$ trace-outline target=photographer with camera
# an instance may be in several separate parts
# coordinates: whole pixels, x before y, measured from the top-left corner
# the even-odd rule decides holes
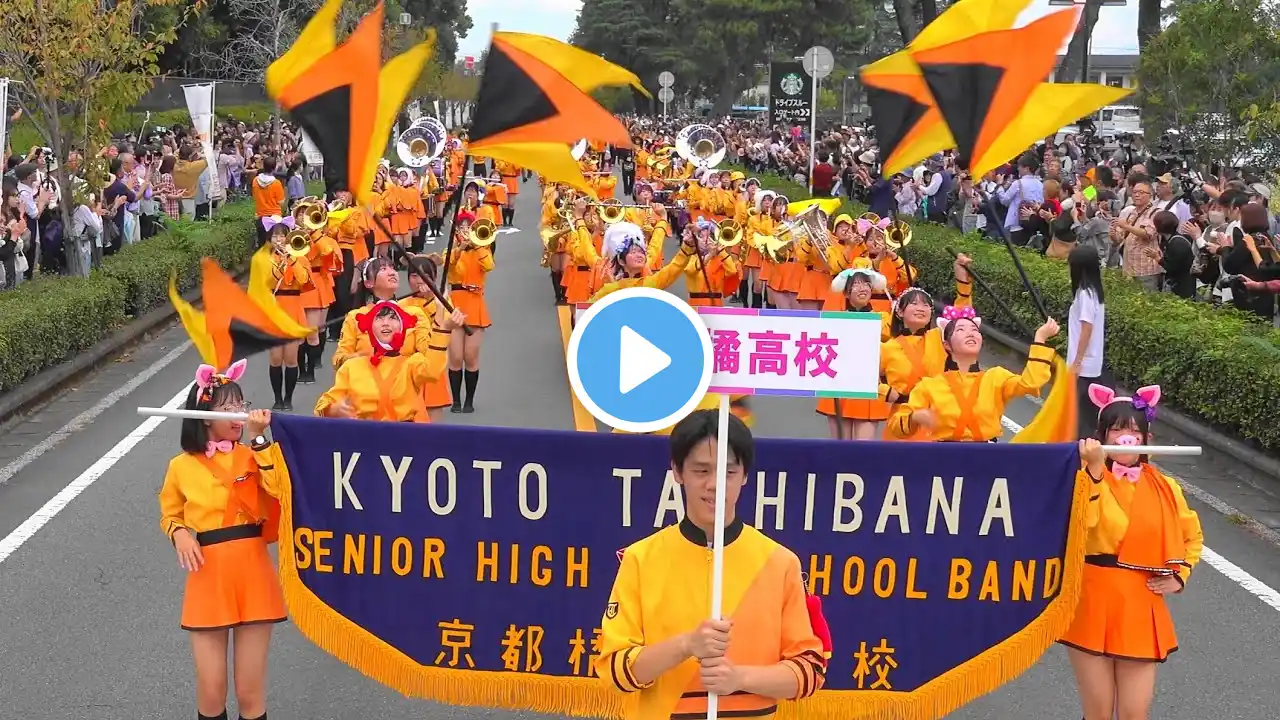
[[[1194,180],[1190,189],[1180,183],[1178,187],[1182,191],[1181,195],[1175,195],[1175,183],[1179,180],[1167,172],[1155,179],[1155,193],[1156,197],[1154,204],[1157,210],[1172,212],[1177,218],[1179,223],[1190,221],[1193,215],[1191,204],[1189,200],[1190,192],[1194,190]]]

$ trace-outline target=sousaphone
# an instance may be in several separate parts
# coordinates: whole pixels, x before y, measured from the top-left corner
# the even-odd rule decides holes
[[[407,167],[418,168],[428,165],[443,152],[445,135],[438,132],[436,127],[422,118],[399,135],[396,144],[397,154],[401,162]]]
[[[694,124],[685,127],[676,136],[675,148],[677,153],[688,162],[697,167],[706,168],[713,168],[725,159],[727,144],[723,135],[710,125],[702,124]]]

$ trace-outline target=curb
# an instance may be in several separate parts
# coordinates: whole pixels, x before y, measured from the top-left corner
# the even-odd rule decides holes
[[[1280,461],[1242,442],[1210,428],[1190,417],[1161,405],[1159,420],[1202,443],[1232,457],[1250,467],[1275,479],[1280,480]],[[1007,348],[1022,354],[1029,352],[1029,344],[999,329],[983,325],[982,331],[984,335],[996,341]],[[1122,387],[1117,386],[1117,392]]]
[[[166,303],[136,318],[90,348],[69,360],[40,372],[24,381],[20,386],[0,396],[0,417],[8,422],[31,410],[73,381],[91,371],[102,362],[121,353],[124,349],[142,340],[149,334],[168,323],[177,317],[177,311],[170,303]],[[200,288],[196,287],[181,296],[189,302],[196,303],[200,300]],[[232,276],[238,282],[243,279],[247,272],[241,271]]]

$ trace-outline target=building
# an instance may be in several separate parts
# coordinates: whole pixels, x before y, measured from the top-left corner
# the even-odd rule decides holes
[[[1122,88],[1134,88],[1138,84],[1136,79],[1139,60],[1139,54],[1095,54],[1090,57],[1088,82]],[[1054,82],[1074,81],[1074,78],[1059,77],[1055,69]],[[1058,68],[1063,64],[1064,55],[1058,55]]]

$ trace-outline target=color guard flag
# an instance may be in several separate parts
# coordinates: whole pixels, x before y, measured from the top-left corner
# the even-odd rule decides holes
[[[342,0],[328,0],[312,19],[291,48],[268,68],[266,75],[267,93],[305,130],[325,158],[324,171],[328,188],[350,190],[362,204],[373,201],[372,182],[396,116],[424,65],[434,53],[435,33],[430,31],[426,40],[382,65],[382,32],[384,7],[381,2],[364,18],[341,46],[337,44],[335,27]]]
[[[1078,410],[1076,392],[1076,378],[1060,355],[1054,358],[1054,384],[1044,403],[1031,422],[1014,436],[1012,443],[1058,443],[1075,441],[1078,436]]]
[[[1010,2],[992,2],[988,0],[959,0],[923,29],[907,49],[888,56],[861,70],[861,78],[866,87],[875,123],[878,142],[886,176],[900,172],[916,161],[955,146],[955,142],[935,103],[919,69],[908,50],[924,50],[990,31],[1010,28],[1022,10],[1030,4],[1030,0],[1014,0]]]
[[[595,196],[568,150],[581,139],[625,147],[630,147],[631,137],[621,122],[588,94],[601,87],[626,84],[644,90],[635,74],[590,53],[549,37],[521,33],[495,32],[488,54],[468,136],[468,153],[508,162],[538,173],[549,182],[562,182]]]
[[[1064,10],[1017,29],[1010,29],[1018,14],[1030,3],[1019,0],[1009,3],[996,0],[960,0],[926,28],[906,50],[887,57],[863,69],[861,77],[867,87],[886,175],[894,174],[943,149],[958,148],[962,165],[974,175],[982,175],[1065,125],[1127,95],[1130,91],[1093,84],[1043,83],[1053,69],[1057,50],[1076,27],[1079,9]]]
[[[202,282],[201,291],[204,311],[197,310],[177,293],[176,277],[171,277],[169,295],[182,323],[205,364],[223,370],[236,361],[271,348],[299,340],[310,334],[311,330],[299,324],[281,309],[269,295],[266,301],[248,296],[210,257],[202,260]],[[270,252],[269,245],[258,252]]]

